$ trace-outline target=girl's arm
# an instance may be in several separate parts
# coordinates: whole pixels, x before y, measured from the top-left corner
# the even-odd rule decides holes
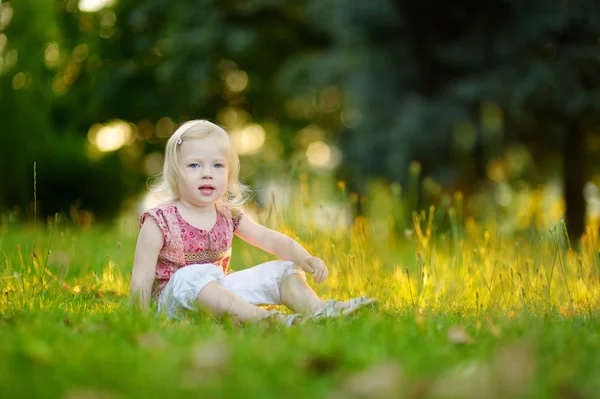
[[[146,310],[150,302],[152,287],[154,280],[156,267],[159,253],[164,243],[163,233],[157,223],[152,217],[147,217],[144,222],[139,233],[135,254],[131,280],[130,289],[130,298],[135,306],[136,303],[142,310]]]
[[[263,226],[255,222],[245,215],[241,220],[235,233],[238,237],[252,245],[265,251],[282,259],[291,261],[302,267],[302,269],[309,273],[314,274],[316,282],[321,283],[328,275],[328,271],[323,261],[318,258],[314,257],[300,244],[288,236]]]

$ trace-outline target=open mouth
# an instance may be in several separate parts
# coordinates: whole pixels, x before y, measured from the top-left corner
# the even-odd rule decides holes
[[[204,186],[200,186],[199,189],[203,194],[210,194],[216,189],[212,186],[208,185],[202,185]]]

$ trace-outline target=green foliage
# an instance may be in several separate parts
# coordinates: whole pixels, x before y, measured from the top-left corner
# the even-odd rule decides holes
[[[90,160],[86,153],[79,137],[72,135],[58,137],[36,158],[37,176],[37,200],[38,212],[48,215],[52,215],[58,212],[65,212],[71,214],[72,210],[92,210],[99,219],[106,220],[111,220],[118,216],[121,211],[124,200],[130,198],[139,192],[143,180],[140,172],[123,160],[119,153],[108,154],[95,161]]]
[[[307,150],[299,130],[311,124],[323,129],[323,139],[342,148],[343,160],[338,172],[351,192],[365,193],[369,177],[382,177],[406,187],[410,180],[409,162],[420,161],[424,178],[431,177],[449,188],[473,186],[474,182],[486,180],[486,165],[516,140],[533,154],[533,166],[518,177],[554,174],[555,164],[541,162],[549,155],[558,159],[565,139],[577,128],[587,137],[597,127],[600,104],[597,46],[600,10],[594,0],[546,3],[540,0],[477,2],[468,0],[443,4],[430,0],[417,2],[381,0],[352,4],[332,0],[301,3],[259,0],[218,2],[183,0],[170,4],[156,0],[119,0],[114,7],[91,13],[80,12],[76,0],[44,2],[44,8],[34,11],[31,0],[15,2],[12,21],[2,28],[8,40],[2,56],[16,49],[18,56],[15,66],[5,63],[0,76],[0,103],[8,116],[2,123],[0,166],[14,173],[1,176],[0,207],[5,209],[31,201],[29,178],[38,144],[68,133],[84,139],[91,125],[118,118],[133,123],[154,126],[166,116],[176,123],[188,118],[208,118],[232,128],[255,122],[268,126],[267,142],[280,143],[280,156],[295,158]],[[155,130],[132,145],[128,162],[140,169],[144,155],[161,149],[169,128],[159,134]],[[274,162],[261,154],[244,160],[252,166],[248,176],[272,172]],[[576,165],[569,190],[580,196],[583,168]],[[238,90],[230,88],[230,76],[247,78],[247,84]],[[234,123],[223,116],[223,110],[234,109],[239,119]],[[73,196],[91,197],[91,192]],[[47,57],[58,51],[54,61]]]
[[[597,33],[600,28],[600,9],[596,1],[556,2],[549,4],[543,1],[513,2],[498,1],[483,3],[467,1],[444,4],[434,1],[379,1],[351,6],[335,1],[309,3],[307,14],[318,28],[331,37],[331,44],[316,54],[298,60],[297,86],[310,90],[332,84],[347,88],[349,104],[361,110],[361,123],[345,132],[345,152],[351,161],[361,164],[367,172],[386,176],[405,185],[408,174],[407,165],[410,160],[420,160],[428,174],[449,182],[458,175],[444,173],[444,169],[456,169],[452,147],[456,125],[467,122],[477,127],[474,143],[457,154],[465,156],[480,147],[502,145],[486,132],[486,119],[479,111],[481,104],[494,101],[505,113],[499,133],[509,140],[524,140],[534,153],[557,152],[568,132],[564,121],[572,118],[597,126],[600,106],[600,61],[597,55]],[[469,171],[460,170],[464,179]],[[554,137],[547,137],[554,130]]]
[[[34,206],[39,217],[81,208],[91,211],[99,218],[110,219],[118,215],[124,201],[143,187],[143,176],[117,152],[94,162],[86,153],[87,130],[96,120],[93,97],[89,89],[91,75],[80,69],[85,66],[90,67],[95,58],[82,65],[80,58],[86,58],[87,47],[77,47],[82,44],[94,48],[94,41],[86,40],[87,35],[72,27],[73,17],[67,11],[68,3],[45,2],[41,9],[34,7],[32,2],[20,1],[8,4],[13,8],[13,17],[4,32],[7,42],[4,54],[18,54],[15,65],[5,65],[0,74],[0,106],[6,112],[0,127],[0,210],[25,209],[31,221]]]
[[[402,397],[440,398],[546,398],[565,394],[593,397],[598,388],[598,297],[597,236],[591,237],[582,251],[574,252],[557,240],[557,236],[526,239],[500,233],[495,225],[455,222],[458,233],[451,238],[438,232],[435,221],[417,221],[412,239],[402,239],[373,219],[364,219],[355,227],[334,229],[304,228],[294,224],[278,227],[300,235],[310,251],[324,258],[332,272],[324,284],[313,285],[322,298],[349,298],[363,293],[379,298],[379,305],[350,318],[311,323],[292,329],[254,325],[238,326],[226,319],[218,321],[204,315],[176,321],[132,311],[125,305],[137,229],[137,218],[132,214],[110,229],[74,229],[59,221],[33,229],[11,224],[0,224],[0,346],[0,390],[5,398],[36,397],[199,397],[273,397],[310,397],[379,398]],[[264,253],[236,241],[232,265],[238,270],[267,260]]]
[[[42,56],[47,33],[56,28],[56,22],[53,16],[53,7],[47,2],[35,13],[26,1],[7,4],[14,7],[13,16],[5,31],[0,31],[7,43],[2,53],[4,64],[0,74],[0,106],[4,115],[0,124],[0,205],[0,209],[17,205],[22,206],[32,198],[33,186],[29,183],[32,179],[34,154],[42,148],[52,133],[51,122],[51,102],[48,96],[51,91],[51,84],[44,66]],[[13,90],[14,85],[22,89]]]

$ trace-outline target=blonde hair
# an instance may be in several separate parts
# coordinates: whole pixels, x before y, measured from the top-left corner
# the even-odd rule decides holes
[[[156,183],[150,187],[151,192],[156,193],[158,197],[165,201],[171,201],[179,199],[180,195],[178,188],[178,179],[182,177],[183,171],[181,164],[180,146],[184,141],[194,139],[201,139],[210,137],[215,139],[220,149],[225,156],[228,164],[228,180],[226,192],[220,201],[231,207],[239,207],[247,201],[248,188],[239,181],[240,162],[238,154],[227,132],[219,126],[206,120],[193,120],[184,123],[175,131],[166,143],[164,162],[162,170]]]

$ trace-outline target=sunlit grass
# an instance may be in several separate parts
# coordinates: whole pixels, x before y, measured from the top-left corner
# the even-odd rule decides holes
[[[347,298],[365,294],[379,298],[379,304],[353,318],[311,324],[290,330],[268,329],[264,326],[238,326],[204,317],[171,322],[149,315],[134,314],[125,306],[137,230],[136,215],[127,215],[114,227],[76,228],[58,219],[33,229],[24,225],[2,224],[0,239],[0,389],[3,397],[98,398],[151,397],[454,397],[477,398],[540,397],[595,397],[600,363],[595,354],[600,346],[597,311],[600,285],[597,233],[592,228],[581,243],[570,242],[560,221],[551,229],[535,229],[507,235],[500,222],[479,223],[463,216],[460,196],[448,204],[416,213],[406,212],[408,202],[394,201],[394,193],[369,198],[370,213],[346,225],[347,208],[358,199],[344,193],[344,184],[336,185],[343,201],[331,212],[327,223],[305,217],[322,204],[304,186],[285,209],[269,207],[256,213],[249,207],[248,214],[300,240],[312,253],[323,258],[331,270],[328,282],[313,287],[325,298]],[[232,266],[239,269],[263,262],[271,257],[235,239]]]

